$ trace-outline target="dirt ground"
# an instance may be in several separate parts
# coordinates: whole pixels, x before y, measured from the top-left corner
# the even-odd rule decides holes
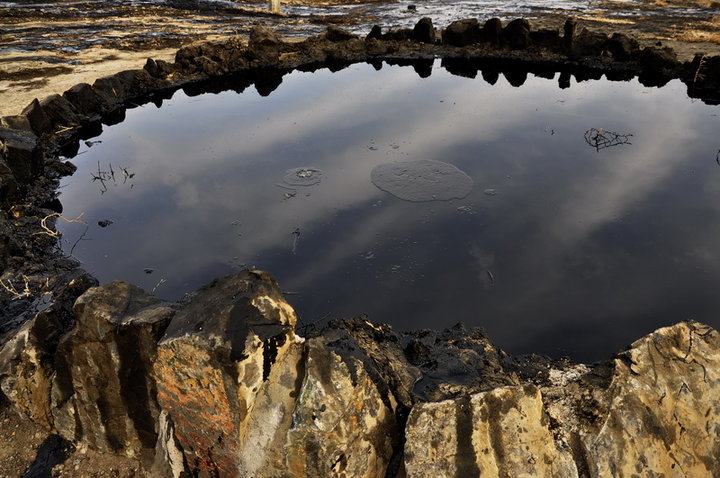
[[[56,435],[50,436],[44,429],[21,415],[0,398],[0,478],[35,478],[54,477],[127,478],[147,476],[140,471],[140,462],[131,458],[98,453],[81,446],[76,449],[71,443],[61,441]]]
[[[265,14],[259,7],[194,9],[166,7],[155,4],[115,5],[100,8],[97,3],[68,2],[58,9],[30,4],[17,8],[0,4],[0,116],[17,114],[33,99],[64,91],[73,85],[132,68],[141,68],[148,58],[171,60],[180,46],[199,41],[246,34],[253,25],[261,25],[278,30],[287,38],[299,38],[322,31],[328,23],[337,24],[358,32],[367,32],[372,23],[383,24],[384,16],[374,13],[373,3],[353,2],[353,8],[345,10],[331,7],[339,2],[314,3],[315,8],[277,15]],[[660,43],[674,48],[682,60],[690,60],[696,52],[720,56],[720,4],[707,0],[631,2],[600,0],[594,10],[566,11],[553,14],[539,13],[528,17],[534,25],[560,29],[569,14],[578,17],[583,27],[609,32],[618,31],[635,35],[645,46]],[[39,476],[125,477],[141,476],[138,462],[131,458],[97,454],[86,448],[74,449],[73,445],[53,441],[45,430],[22,417],[5,403],[0,402],[0,477]],[[299,0],[291,0],[290,5],[302,5]],[[398,4],[396,11],[399,15],[403,5]],[[625,10],[632,11],[632,15],[623,15]]]

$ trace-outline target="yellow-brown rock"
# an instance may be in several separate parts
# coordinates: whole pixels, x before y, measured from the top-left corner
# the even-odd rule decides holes
[[[258,270],[219,278],[180,304],[167,304],[122,281],[90,289],[75,302],[73,325],[50,306],[8,337],[0,349],[0,390],[16,408],[51,431],[93,450],[140,457],[148,477],[206,476],[267,478],[304,477],[388,478],[393,477],[720,477],[720,334],[711,328],[691,321],[660,329],[636,342],[609,361],[588,365],[533,356],[512,356],[495,347],[482,332],[458,326],[442,331],[393,332],[391,327],[373,324],[364,317],[336,320],[305,338],[295,334],[296,317],[271,275]]]
[[[418,404],[412,409],[406,429],[405,462],[407,476],[560,477],[720,477],[720,335],[714,329],[695,322],[684,322],[657,331],[637,341],[612,361],[591,366],[577,365],[561,369],[550,369],[540,388],[531,385],[494,388],[489,391],[443,401]]]
[[[312,476],[339,476],[369,478],[384,476],[395,447],[399,442],[398,429],[395,416],[396,403],[390,394],[384,395],[372,377],[377,375],[372,364],[359,352],[351,339],[345,335],[331,334],[308,341],[305,375],[293,416],[293,424],[287,435],[287,463],[286,472],[295,477]],[[277,473],[262,476],[279,476]]]
[[[75,325],[60,341],[55,356],[55,372],[52,385],[52,411],[55,427],[61,436],[83,443],[96,450],[137,456],[151,454],[157,439],[157,422],[159,411],[155,398],[156,392],[152,364],[155,360],[156,345],[174,312],[173,308],[135,286],[118,281],[99,287],[91,288],[75,302]]]
[[[667,477],[720,477],[720,335],[714,329],[695,322],[690,322],[660,329],[632,344],[629,349],[615,358],[615,370],[609,390],[610,398],[609,411],[597,435],[584,436],[583,441],[587,450],[588,465],[591,476],[604,477],[662,476]]]
[[[62,328],[52,311],[45,311],[38,314],[32,319],[24,324],[0,349],[0,389],[14,405],[19,410],[26,416],[49,430],[53,429],[52,408],[50,394],[53,372],[54,374],[53,353]]]
[[[549,422],[544,412],[540,392],[535,386],[499,387],[491,391],[455,399],[418,405],[411,411],[406,431],[405,464],[408,477],[477,477],[566,477],[577,476],[577,469],[569,450],[558,448],[549,429]]]

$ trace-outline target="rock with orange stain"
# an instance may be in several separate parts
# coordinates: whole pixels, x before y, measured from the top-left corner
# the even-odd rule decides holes
[[[269,443],[275,429],[289,426],[290,414],[297,392],[296,375],[302,355],[301,340],[294,333],[296,315],[281,294],[273,277],[261,271],[246,271],[241,274],[219,278],[199,291],[175,316],[160,343],[154,369],[158,382],[158,400],[173,424],[175,438],[182,449],[186,463],[193,472],[214,474],[220,476],[248,476],[244,470],[257,467],[264,462],[262,450],[256,450],[259,443]],[[257,428],[262,428],[264,434],[258,437]]]

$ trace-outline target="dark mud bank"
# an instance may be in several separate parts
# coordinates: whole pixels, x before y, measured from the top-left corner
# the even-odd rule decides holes
[[[54,434],[100,451],[136,457],[148,473],[157,476],[428,476],[474,476],[487,469],[491,475],[606,476],[610,473],[672,473],[677,465],[688,475],[717,474],[720,404],[717,391],[720,339],[713,329],[694,322],[658,330],[609,361],[588,366],[536,357],[513,357],[497,349],[482,333],[461,328],[400,334],[361,318],[333,322],[320,331],[297,336],[295,315],[270,276],[257,270],[219,279],[181,303],[165,303],[128,284],[115,282],[102,287],[72,259],[59,253],[55,221],[67,219],[55,194],[59,178],[76,170],[60,157],[73,154],[81,140],[96,136],[103,126],[122,121],[125,110],[150,101],[158,104],[180,87],[190,94],[254,86],[260,94],[270,94],[289,70],[339,69],[358,62],[411,65],[420,76],[428,75],[436,57],[450,73],[475,77],[480,69],[490,83],[502,72],[513,86],[522,84],[527,74],[558,75],[561,87],[569,81],[605,77],[619,81],[637,77],[645,86],[661,86],[675,78],[685,82],[689,97],[720,104],[720,57],[697,56],[692,62],[680,63],[672,50],[660,46],[641,49],[631,37],[587,32],[568,19],[563,31],[533,30],[525,19],[512,22],[461,20],[438,32],[427,18],[411,29],[383,33],[377,26],[363,39],[336,28],[301,42],[286,43],[266,29],[253,29],[248,45],[237,39],[182,48],[173,63],[149,60],[142,70],[125,71],[31,103],[20,115],[0,118],[0,223],[1,303],[0,388],[13,406]]]

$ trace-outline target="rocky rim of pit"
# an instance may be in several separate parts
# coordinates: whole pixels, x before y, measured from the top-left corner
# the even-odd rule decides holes
[[[533,30],[529,22],[519,18],[504,25],[496,18],[481,24],[475,19],[458,20],[439,31],[429,18],[422,18],[414,28],[383,32],[377,25],[363,38],[332,26],[324,34],[297,42],[286,42],[271,31],[256,26],[247,43],[238,38],[186,47],[177,51],[174,62],[148,59],[143,69],[125,71],[87,83],[77,84],[63,93],[32,101],[19,115],[0,117],[0,261],[6,265],[2,273],[0,334],[13,329],[51,301],[65,300],[66,290],[71,303],[80,291],[68,286],[83,277],[87,285],[94,282],[73,259],[58,253],[54,224],[61,216],[62,206],[55,195],[59,178],[73,173],[75,166],[59,158],[76,154],[80,141],[100,134],[103,126],[123,121],[126,109],[148,102],[160,103],[182,87],[188,95],[230,89],[241,91],[253,85],[262,96],[270,93],[281,84],[283,75],[291,71],[325,68],[335,71],[357,62],[368,62],[380,69],[382,62],[412,66],[421,77],[429,75],[435,58],[452,74],[474,77],[482,67],[484,76],[491,82],[502,72],[513,86],[521,85],[529,73],[552,78],[558,72],[560,87],[569,84],[572,75],[578,81],[604,77],[618,81],[637,77],[644,86],[661,86],[675,78],[686,83],[688,96],[713,104],[720,102],[720,56],[696,55],[692,61],[680,62],[672,49],[664,47],[641,47],[635,39],[624,34],[608,34],[579,28],[576,20],[569,18],[561,31],[549,29]]]
[[[63,209],[55,194],[60,178],[76,169],[60,156],[72,156],[80,140],[96,136],[104,125],[123,121],[125,110],[149,101],[159,104],[180,87],[189,95],[229,89],[241,91],[253,84],[262,96],[271,93],[289,70],[341,69],[358,62],[404,64],[427,76],[436,58],[452,74],[474,77],[479,70],[505,74],[511,84],[522,85],[528,73],[551,77],[558,73],[561,86],[571,78],[625,80],[635,77],[645,86],[661,86],[674,78],[686,83],[688,95],[714,105],[720,103],[720,57],[700,55],[681,63],[671,48],[641,47],[632,36],[585,31],[569,18],[562,30],[532,29],[528,21],[458,20],[440,31],[425,17],[414,28],[384,32],[376,26],[363,38],[332,26],[323,34],[300,42],[285,42],[268,29],[254,28],[247,43],[237,38],[178,49],[174,62],[148,59],[143,69],[124,71],[30,103],[19,115],[0,117],[0,263],[4,264],[0,294],[0,384],[5,397],[17,409],[50,432],[95,451],[127,455],[163,476],[206,472],[229,476],[241,469],[264,477],[262,464],[283,455],[282,470],[347,473],[351,476],[394,476],[401,471],[412,476],[435,465],[437,473],[475,473],[481,464],[509,471],[574,470],[579,477],[630,463],[621,444],[632,440],[621,429],[640,415],[640,433],[674,451],[644,455],[640,439],[627,456],[658,472],[677,466],[720,473],[715,448],[689,453],[681,433],[688,428],[677,416],[655,414],[649,401],[717,412],[719,404],[696,393],[717,370],[717,331],[691,322],[657,333],[658,354],[676,357],[692,376],[701,367],[705,377],[690,385],[674,381],[641,397],[619,380],[646,366],[655,352],[635,347],[608,362],[589,368],[562,361],[507,356],[481,334],[460,329],[441,332],[421,331],[401,336],[361,319],[333,323],[301,340],[272,279],[259,271],[222,279],[197,293],[189,303],[167,305],[128,285],[113,284],[96,289],[97,280],[59,250],[55,224]],[[174,364],[193,360],[204,350],[212,355],[230,344],[216,365],[198,364],[198,372],[237,382],[236,367],[260,367],[258,387],[273,396],[273,387],[288,388],[291,400],[283,402],[296,421],[278,424],[273,439],[252,426],[265,416],[246,417],[232,400],[261,401],[256,391],[234,390],[234,399],[217,403],[206,382],[184,383]],[[376,428],[345,430],[358,443],[311,432],[323,423],[312,406],[327,406],[328,395],[301,396],[327,387],[337,377],[349,396],[377,403],[375,411],[358,407],[353,423],[371,416]],[[209,325],[183,323],[196,311],[237,306],[236,297],[216,298],[218,288],[246,287],[246,300],[266,319],[230,333],[221,318],[209,327],[214,337],[198,332]],[[73,354],[90,343],[111,343],[127,362],[125,368],[96,370]],[[498,428],[505,419],[525,430],[516,433],[544,443],[542,450],[511,456],[502,451],[514,441],[513,431]],[[86,368],[117,388],[99,391],[105,405],[82,394],[98,385],[73,375],[73,367]],[[282,448],[262,454],[255,443],[236,437],[238,426],[257,439],[305,447],[302,453]],[[298,382],[273,384],[269,377],[294,368]],[[321,362],[340,357],[346,368],[322,365],[311,375],[310,355]],[[373,463],[359,462],[340,450],[344,446],[372,457]],[[634,401],[626,415],[611,415],[617,400]],[[484,425],[492,446],[484,451],[474,434]],[[715,413],[695,425],[720,430]],[[142,397],[132,392],[128,377],[144,381]],[[573,384],[571,396],[558,391],[558,380]],[[92,330],[104,337],[88,337],[80,324],[90,320]],[[216,414],[210,418],[196,411],[212,402]],[[469,356],[482,359],[478,367],[463,367]],[[447,428],[431,428],[432,417],[445,420]],[[97,326],[109,316],[117,319],[116,327]],[[684,386],[697,403],[681,402]],[[519,410],[528,423],[511,418],[511,408]],[[144,344],[141,351],[130,351],[130,342]],[[129,406],[135,400],[143,404],[141,413]],[[464,379],[448,379],[464,369]],[[110,417],[123,417],[124,422],[109,422]],[[481,459],[491,448],[493,459]],[[125,296],[124,306],[112,301]]]

